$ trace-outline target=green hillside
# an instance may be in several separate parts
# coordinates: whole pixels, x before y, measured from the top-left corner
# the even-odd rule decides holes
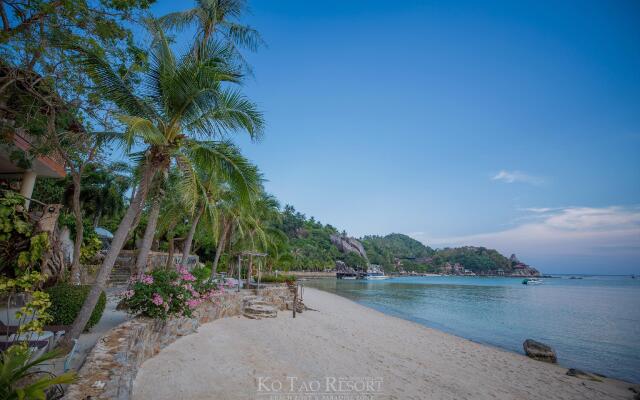
[[[447,264],[452,265],[459,264],[462,268],[470,270],[477,274],[493,274],[500,269],[509,275],[516,263],[495,250],[482,247],[447,248],[436,250],[404,234],[393,233],[385,236],[370,235],[357,239],[362,243],[370,263],[381,265],[387,273],[404,271],[421,273],[432,272],[441,272]],[[280,218],[273,222],[275,228],[283,232],[287,236],[282,249],[287,256],[280,258],[279,268],[291,270],[321,270],[334,268],[336,260],[340,260],[353,267],[365,265],[365,261],[355,253],[343,254],[331,241],[331,235],[347,236],[345,232],[341,233],[331,225],[322,223],[297,211],[291,206],[287,205],[280,213]]]
[[[426,260],[434,255],[435,251],[416,240],[405,235],[396,233],[385,236],[366,236],[360,239],[364,246],[368,257],[371,263],[380,265],[387,271],[395,271],[396,260],[400,260],[407,271],[426,272],[434,269]]]

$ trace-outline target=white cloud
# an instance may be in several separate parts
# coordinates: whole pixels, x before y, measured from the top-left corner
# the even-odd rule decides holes
[[[544,183],[544,179],[540,177],[530,175],[520,171],[515,170],[513,171],[501,170],[495,175],[490,179],[503,182],[511,184],[512,183],[526,183],[534,185],[540,185]]]
[[[431,246],[438,247],[471,245],[495,248],[504,254],[516,253],[524,258],[542,258],[551,259],[555,256],[570,257],[609,257],[624,258],[637,265],[640,258],[640,206],[622,207],[611,206],[600,208],[586,207],[544,208],[537,208],[529,210],[533,215],[524,223],[515,227],[501,231],[447,238],[426,238],[422,236],[418,239]]]
[[[558,208],[546,208],[542,207],[540,208],[525,208],[521,210],[526,211],[528,211],[534,213],[547,213],[551,211],[558,210]]]

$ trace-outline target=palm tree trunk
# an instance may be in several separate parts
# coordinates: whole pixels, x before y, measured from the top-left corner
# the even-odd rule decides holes
[[[74,193],[73,191],[72,203],[75,220],[75,230],[74,249],[71,270],[71,279],[73,284],[78,285],[81,283],[80,270],[80,264],[81,248],[83,240],[83,223],[82,212],[80,202],[81,178],[80,172],[74,172],[72,175],[73,187]]]
[[[173,221],[167,229],[166,237],[168,242],[168,257],[166,263],[165,268],[169,269],[169,268],[173,267],[173,256],[175,252],[174,240],[175,240],[173,231],[175,227],[178,223]]]
[[[220,258],[223,251],[226,243],[226,239],[230,229],[231,225],[231,221],[225,221],[223,224],[223,232],[217,244],[215,257],[212,266],[211,276],[214,277],[217,272],[217,267],[219,263]]]
[[[64,336],[61,346],[64,348],[70,348],[72,339],[77,339],[84,329],[98,301],[99,297],[103,291],[107,283],[116,260],[132,228],[137,215],[141,209],[145,201],[149,186],[154,175],[159,166],[152,162],[143,169],[142,178],[133,203],[128,208],[115,233],[109,250],[106,255],[95,282],[90,291],[81,309],[76,317],[70,330]]]
[[[94,229],[97,228],[100,222],[102,215],[102,208],[100,208],[97,212],[95,217],[94,218],[93,227]]]
[[[199,220],[203,213],[205,208],[204,201],[200,207],[197,211],[192,222],[192,224],[189,230],[183,246],[182,258],[180,264],[185,265],[190,253],[193,240],[195,233]]]
[[[227,277],[232,278],[234,278],[235,272],[235,266],[236,264],[234,259],[230,255],[227,265]]]
[[[161,201],[161,194],[159,193],[154,197],[151,210],[150,211],[147,224],[143,238],[143,240],[137,256],[136,265],[136,276],[140,277],[146,270],[150,250],[152,246],[160,211]]]
[[[131,189],[131,193],[129,201],[130,206],[133,202],[136,194],[137,189],[137,185],[133,185]]]
[[[168,248],[168,256],[166,266],[167,270],[168,269],[173,267],[173,259],[175,251],[174,239],[173,237],[169,239]]]

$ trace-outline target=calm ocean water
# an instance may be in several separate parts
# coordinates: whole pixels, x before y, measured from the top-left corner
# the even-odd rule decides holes
[[[383,281],[355,281],[327,279],[305,281],[305,285],[333,292],[385,313],[413,321],[475,341],[522,353],[522,342],[529,337],[555,347],[561,365],[590,371],[633,382],[640,382],[640,279],[627,277],[595,276],[581,279],[544,278],[544,284],[535,286],[521,285],[522,279],[514,278],[447,277],[416,277],[396,278]]]

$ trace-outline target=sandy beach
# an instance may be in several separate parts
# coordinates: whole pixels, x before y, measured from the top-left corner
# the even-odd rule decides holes
[[[335,295],[312,289],[305,289],[304,300],[306,305],[316,311],[306,311],[293,319],[290,312],[280,312],[278,318],[255,320],[238,317],[217,320],[201,327],[197,333],[180,339],[143,364],[134,385],[134,399],[155,399],[460,399],[632,399],[631,384],[609,379],[597,382],[566,376],[566,368],[533,360],[521,355],[479,344],[407,321],[385,315]]]

